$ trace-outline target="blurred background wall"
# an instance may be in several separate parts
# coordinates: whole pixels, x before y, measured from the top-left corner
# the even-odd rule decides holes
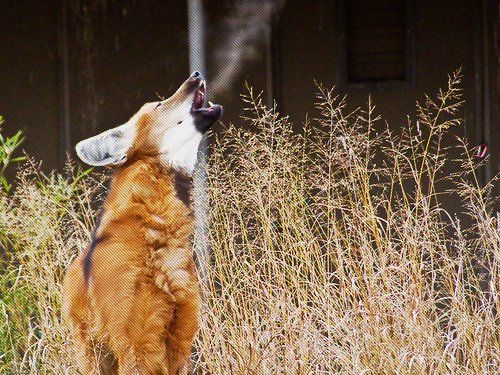
[[[472,145],[488,144],[491,159],[482,170],[484,180],[498,173],[499,147],[498,113],[497,4],[494,0],[332,0],[288,1],[256,0],[212,0],[204,2],[205,56],[210,100],[224,104],[223,123],[240,123],[244,108],[239,94],[246,93],[245,82],[263,94],[267,104],[276,101],[278,110],[289,116],[299,129],[307,112],[311,118],[317,116],[315,80],[348,95],[348,106],[353,109],[365,104],[370,93],[378,113],[396,130],[406,124],[406,115],[415,115],[415,100],[423,100],[424,92],[432,96],[447,83],[447,74],[462,67],[465,105],[462,112],[465,126],[453,130],[454,135],[466,136]],[[74,157],[74,146],[79,140],[124,122],[146,101],[156,100],[158,94],[167,98],[189,74],[187,1],[120,0],[0,1],[0,113],[6,120],[3,131],[7,135],[21,129],[26,135],[24,148],[47,169],[61,169],[68,153]]]

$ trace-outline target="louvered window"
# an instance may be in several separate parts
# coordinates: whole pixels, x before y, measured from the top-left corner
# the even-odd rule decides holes
[[[366,82],[401,81],[407,78],[408,70],[407,51],[408,45],[407,28],[407,2],[403,0],[345,0],[346,49],[347,77],[349,82]]]

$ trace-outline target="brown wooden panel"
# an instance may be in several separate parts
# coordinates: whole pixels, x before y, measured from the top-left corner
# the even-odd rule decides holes
[[[404,57],[397,51],[387,51],[389,52],[369,53],[363,54],[353,55],[351,64],[357,65],[366,64],[375,64],[392,63],[396,63],[400,64],[404,66]]]
[[[404,16],[404,1],[399,2],[399,1],[394,1],[395,5],[391,7],[372,9],[361,9],[348,5],[347,8],[348,19],[347,20],[349,27],[359,28],[360,27],[388,26],[397,25],[401,25],[401,21]]]
[[[4,116],[6,121],[3,127],[3,133],[10,135],[21,129],[25,135],[25,141],[21,147],[37,160],[43,160],[42,167],[47,171],[59,165],[59,114],[58,91],[57,28],[58,24],[57,15],[57,2],[32,2],[0,1],[0,115]]]
[[[404,80],[406,76],[405,23],[405,2],[398,0],[386,0],[374,6],[371,2],[364,0],[351,0],[346,5],[346,33],[347,39],[346,48],[348,80],[355,82],[370,81]]]
[[[349,38],[348,47],[353,54],[383,53],[384,52],[393,51],[396,53],[404,54],[404,40],[402,37],[401,33],[397,33],[390,35],[373,35],[360,37],[358,36],[353,36]]]
[[[157,94],[166,97],[172,94],[189,75],[187,39],[187,15],[186,2],[178,1],[168,1],[162,2],[150,1],[140,2],[123,0],[118,2],[107,2],[106,8],[91,5],[92,1],[85,1],[73,8],[69,16],[69,28],[71,88],[70,101],[71,125],[71,147],[84,138],[125,122],[147,101],[152,101],[158,98]]]
[[[383,77],[388,80],[390,79],[397,80],[401,79],[405,75],[404,66],[401,62],[384,62],[383,64],[375,62],[371,63],[357,64],[352,67],[350,73],[354,77],[359,77],[366,81],[374,80],[376,81],[380,79],[377,77]]]
[[[350,35],[354,37],[370,37],[387,36],[391,36],[397,34],[401,30],[401,25],[387,25],[385,26],[372,26],[364,28],[361,27],[350,30]]]

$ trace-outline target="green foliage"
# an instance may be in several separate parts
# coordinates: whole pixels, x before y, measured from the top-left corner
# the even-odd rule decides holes
[[[5,267],[5,271],[0,276],[0,367],[2,374],[7,373],[15,374],[14,372],[8,369],[10,364],[22,360],[25,348],[19,344],[26,341],[27,327],[30,323],[33,306],[34,296],[27,284],[20,282],[19,278],[21,270],[13,267]]]
[[[25,157],[13,157],[14,152],[17,150],[24,140],[24,138],[21,131],[18,131],[14,136],[6,137],[0,133],[0,183],[2,187],[5,192],[9,192],[11,189],[11,185],[5,177],[5,172],[8,166],[13,163],[17,163],[21,161],[25,160]],[[0,116],[0,127],[4,121],[2,116]]]

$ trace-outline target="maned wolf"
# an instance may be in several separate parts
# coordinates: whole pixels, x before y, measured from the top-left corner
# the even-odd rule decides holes
[[[190,183],[199,144],[205,131],[221,116],[222,108],[219,104],[203,108],[206,87],[200,73],[194,72],[169,99],[146,104],[125,124],[80,142],[76,147],[78,156],[89,165],[114,167],[110,190],[104,203],[99,224],[95,228],[91,244],[69,267],[63,283],[63,315],[69,324],[80,371],[84,374],[156,375],[181,373],[186,370],[193,338],[197,329],[199,309],[199,295],[190,239],[193,231],[193,219],[189,197]]]

